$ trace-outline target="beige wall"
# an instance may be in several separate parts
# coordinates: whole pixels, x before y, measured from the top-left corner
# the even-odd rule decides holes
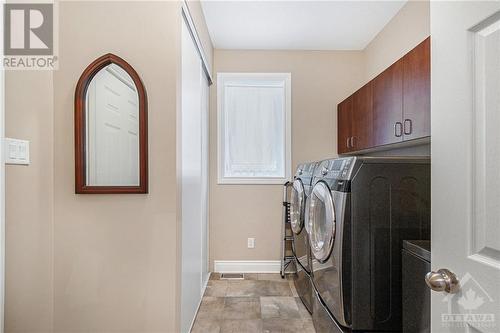
[[[5,328],[5,332],[51,332],[53,327],[53,233],[54,229],[53,218],[54,211],[53,110],[53,86],[52,73],[48,71],[7,71],[5,78],[5,107],[6,137],[26,139],[30,141],[30,166],[6,165],[6,225]]]
[[[336,156],[336,104],[357,88],[364,77],[362,51],[241,51],[214,50],[214,73],[221,72],[291,72],[292,78],[292,161],[293,171],[299,162],[317,160]],[[211,89],[210,134],[210,260],[278,260],[280,245],[282,185],[217,185],[217,164],[216,83]],[[256,237],[255,249],[247,249],[247,237]]]
[[[54,72],[9,72],[6,76],[6,132],[8,136],[30,140],[32,164],[28,166],[8,166],[6,172],[7,249],[6,254],[6,332],[178,332],[179,314],[179,237],[176,167],[176,118],[178,103],[180,64],[180,2],[161,1],[77,2],[59,2],[59,69]],[[135,68],[141,77],[148,93],[150,194],[145,195],[74,195],[73,101],[75,85],[83,69],[96,58],[108,52],[121,56]],[[199,4],[192,3],[196,24],[203,24]],[[201,35],[205,46],[211,42]]]
[[[180,54],[180,5],[174,2],[62,2],[59,9],[60,67],[54,74],[55,136],[54,141],[55,175],[55,229],[54,233],[55,289],[55,330],[61,332],[78,331],[120,331],[151,332],[175,330],[176,312],[176,272],[170,266],[177,261],[176,180],[176,75]],[[129,62],[140,75],[148,94],[149,142],[149,195],[74,195],[73,101],[74,89],[79,76],[85,67],[96,58],[109,52],[119,55]]]
[[[430,35],[430,8],[429,1],[411,0],[406,4],[369,44],[364,50],[365,60],[365,82],[369,81],[396,61]]]

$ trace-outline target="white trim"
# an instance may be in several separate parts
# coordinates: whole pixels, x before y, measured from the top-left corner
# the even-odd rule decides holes
[[[214,260],[214,272],[221,273],[280,273],[281,263],[279,260]]]
[[[197,309],[193,318],[191,322],[190,327],[188,332],[191,332],[197,316],[200,307],[203,300],[203,296],[205,292],[209,282],[211,273],[209,273],[208,276],[207,280],[205,282],[202,287],[200,300],[198,304]]]
[[[217,184],[220,185],[234,185],[238,184],[257,185],[275,185],[277,184],[282,185],[287,181],[290,179],[288,177],[280,178],[233,178],[235,179],[229,178],[221,178],[223,177],[219,178]]]
[[[182,15],[186,23],[186,25],[193,39],[194,43],[202,61],[202,66],[207,78],[210,86],[213,82],[212,77],[212,71],[211,64],[207,61],[206,54],[198,34],[193,20],[189,10],[189,7],[186,0],[184,0],[182,4]]]
[[[237,73],[219,72],[217,75],[217,184],[254,184],[259,185],[264,184],[279,184],[281,185],[287,181],[291,180],[291,166],[292,162],[291,155],[291,128],[292,124],[291,89],[291,73]],[[222,121],[224,94],[224,80],[229,79],[241,79],[266,79],[280,81],[282,87],[284,83],[285,91],[285,177],[274,178],[270,177],[254,178],[235,178],[223,177],[221,168],[223,155],[222,146],[223,139],[221,134],[222,126]],[[273,86],[278,86],[275,84],[269,83]]]

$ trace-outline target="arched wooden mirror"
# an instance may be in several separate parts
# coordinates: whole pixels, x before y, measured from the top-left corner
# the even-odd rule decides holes
[[[75,159],[76,193],[148,193],[147,120],[147,98],[145,89],[137,72],[124,60],[114,54],[107,54],[93,61],[83,72],[76,86],[75,99]]]

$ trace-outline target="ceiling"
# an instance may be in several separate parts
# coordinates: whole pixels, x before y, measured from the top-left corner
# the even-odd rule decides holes
[[[221,49],[285,49],[292,50],[296,49],[305,50],[357,50],[364,49],[367,45],[401,8],[407,1],[256,1],[224,1],[202,0],[202,6],[210,34],[215,47]]]

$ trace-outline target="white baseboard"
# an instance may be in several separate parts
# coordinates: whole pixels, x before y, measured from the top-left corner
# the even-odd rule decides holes
[[[214,260],[214,272],[221,273],[280,273],[281,267],[281,262],[278,260]]]

